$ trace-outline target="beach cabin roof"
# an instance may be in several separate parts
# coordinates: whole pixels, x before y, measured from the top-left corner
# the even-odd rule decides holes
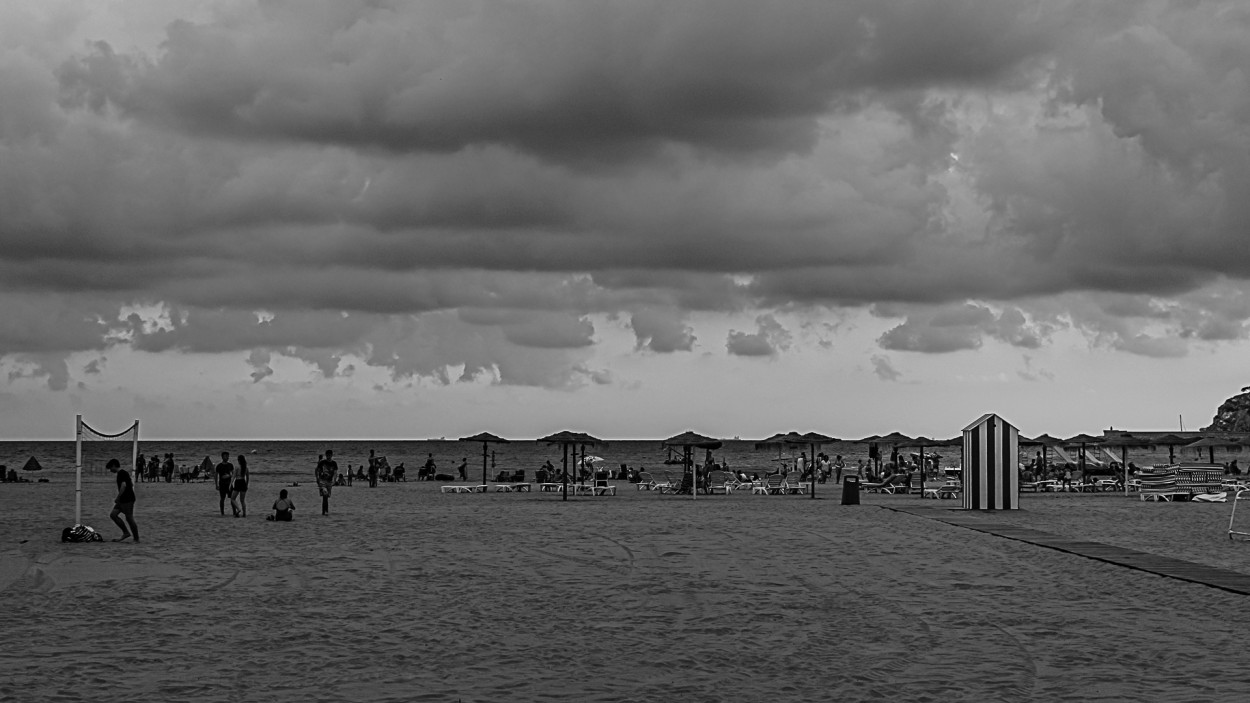
[[[987,413],[963,429],[964,432],[968,432],[973,430],[977,427],[986,423],[990,418],[995,417],[1001,422],[1012,427],[1016,426],[995,413]]]

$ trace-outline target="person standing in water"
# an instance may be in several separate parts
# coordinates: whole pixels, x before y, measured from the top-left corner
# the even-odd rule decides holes
[[[337,463],[333,459],[333,450],[327,450],[322,460],[318,463],[315,474],[320,494],[322,498],[322,507],[323,515],[329,515],[329,501],[333,485],[338,469]]]
[[[237,463],[232,478],[232,485],[230,495],[231,504],[235,517],[246,517],[246,494],[250,480],[249,472],[245,455],[237,455],[236,459]]]
[[[131,538],[135,542],[139,542],[139,532],[133,516],[133,512],[136,499],[132,478],[129,472],[121,468],[120,462],[116,459],[111,459],[106,465],[109,471],[116,473],[116,479],[118,490],[113,509],[110,514],[110,518],[122,531],[122,536],[112,541],[118,542]],[[125,523],[119,516],[125,515]]]
[[[221,457],[222,461],[217,465],[215,470],[219,495],[219,505],[220,513],[224,516],[225,503],[231,492],[234,472],[236,468],[230,463],[228,452],[222,452]]]

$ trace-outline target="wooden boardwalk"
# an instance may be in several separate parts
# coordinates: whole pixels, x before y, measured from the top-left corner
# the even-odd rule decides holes
[[[931,508],[904,508],[889,506],[893,510],[993,535],[1166,577],[1204,585],[1234,593],[1250,595],[1250,575],[1173,558],[1086,540],[1073,539],[1037,530],[986,520],[989,515],[958,510]]]

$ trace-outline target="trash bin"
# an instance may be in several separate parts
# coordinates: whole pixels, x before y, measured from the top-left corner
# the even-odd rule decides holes
[[[860,477],[853,475],[843,477],[843,487],[841,505],[860,505],[859,497],[860,489]]]

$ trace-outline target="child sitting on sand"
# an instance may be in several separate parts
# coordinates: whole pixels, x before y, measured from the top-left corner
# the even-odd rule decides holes
[[[273,503],[274,515],[267,516],[266,520],[273,521],[292,521],[294,504],[288,497],[288,491],[285,489],[281,489],[278,500]]]

